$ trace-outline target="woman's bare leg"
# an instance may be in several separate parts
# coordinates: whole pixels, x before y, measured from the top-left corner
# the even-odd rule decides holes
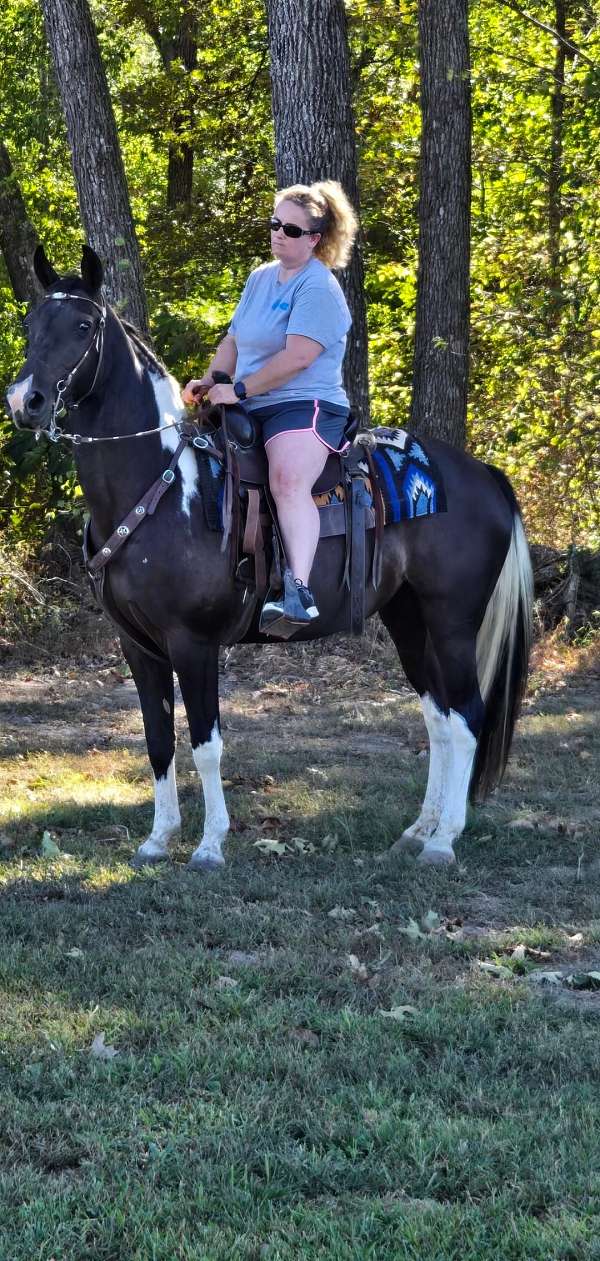
[[[324,468],[329,451],[310,429],[279,434],[266,443],[269,468],[270,487],[276,504],[280,526],[292,575],[308,587],[319,536],[319,514],[311,494],[312,487]]]

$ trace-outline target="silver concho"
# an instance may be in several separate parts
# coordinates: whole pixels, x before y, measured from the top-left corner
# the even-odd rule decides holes
[[[145,507],[142,505],[138,505],[135,509],[136,516],[137,515],[143,515],[145,511]]]
[[[108,556],[112,554],[112,549],[106,546],[102,548],[102,555]]]
[[[122,537],[128,536],[129,532],[129,527],[125,525],[120,525],[117,530],[117,534]]]

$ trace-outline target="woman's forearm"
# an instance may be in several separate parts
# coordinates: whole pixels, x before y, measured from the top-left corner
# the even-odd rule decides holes
[[[311,363],[313,358],[307,358],[295,351],[285,348],[270,358],[257,372],[250,374],[244,378],[247,394],[250,397],[265,393],[288,382]]]
[[[234,379],[237,360],[237,347],[234,336],[227,334],[219,344],[208,369],[208,374],[214,375],[215,371],[223,372]]]

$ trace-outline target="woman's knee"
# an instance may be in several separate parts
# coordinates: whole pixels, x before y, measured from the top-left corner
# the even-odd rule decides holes
[[[284,465],[272,464],[269,468],[269,482],[271,491],[276,501],[280,499],[291,499],[309,495],[311,487],[308,483],[308,477],[300,470]]]

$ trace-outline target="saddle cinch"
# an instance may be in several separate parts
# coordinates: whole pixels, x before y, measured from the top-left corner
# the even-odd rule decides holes
[[[200,457],[202,452],[219,460],[224,467],[225,481],[220,513],[223,532],[222,549],[231,548],[232,569],[238,581],[255,595],[248,608],[249,622],[257,602],[265,599],[268,591],[277,592],[281,589],[285,554],[277,519],[276,507],[269,490],[268,461],[258,428],[248,411],[234,405],[223,407],[202,407],[195,421],[187,422],[196,435],[190,438]],[[374,528],[375,534],[369,580],[376,589],[380,576],[385,507],[372,461],[368,435],[364,444],[356,439],[358,422],[351,417],[346,429],[346,438],[352,443],[345,454],[331,453],[312,491],[320,515],[320,538],[345,536],[344,561],[340,575],[340,594],[346,605],[348,630],[357,635],[362,634],[365,622],[366,564],[366,532]],[[293,635],[298,628],[289,626],[289,636]],[[199,458],[201,480],[203,462]]]

